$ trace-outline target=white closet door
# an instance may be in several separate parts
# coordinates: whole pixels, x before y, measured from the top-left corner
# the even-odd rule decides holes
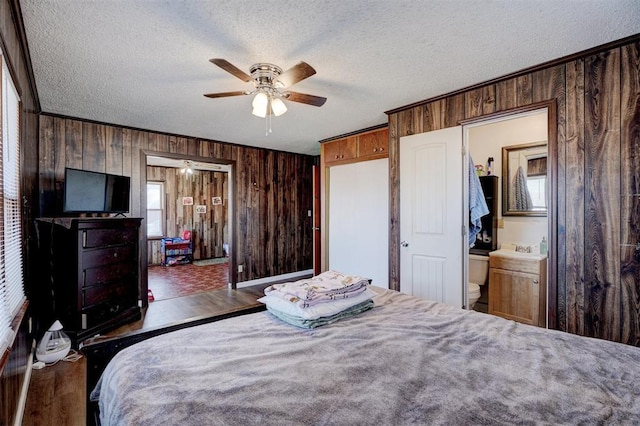
[[[349,274],[360,275],[372,279],[372,284],[384,288],[388,288],[388,262],[389,254],[388,247],[389,183],[388,158],[332,167],[329,170],[329,263],[328,268]]]

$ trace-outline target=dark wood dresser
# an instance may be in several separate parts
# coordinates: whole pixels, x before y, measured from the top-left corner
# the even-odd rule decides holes
[[[59,319],[76,346],[83,340],[121,325],[142,318],[138,304],[139,272],[139,238],[140,218],[42,218],[37,220],[41,270],[40,291],[42,298],[42,308],[43,328],[52,319]]]

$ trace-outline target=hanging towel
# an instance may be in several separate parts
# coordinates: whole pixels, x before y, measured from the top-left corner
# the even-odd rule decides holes
[[[476,237],[482,228],[481,218],[489,213],[489,211],[478,175],[475,171],[474,163],[470,155],[469,158],[468,178],[469,182],[469,247],[471,248],[475,245]]]
[[[510,198],[510,209],[519,211],[524,210],[531,210],[533,206],[530,194],[527,187],[527,180],[522,167],[518,167],[514,178],[512,187],[514,192]]]

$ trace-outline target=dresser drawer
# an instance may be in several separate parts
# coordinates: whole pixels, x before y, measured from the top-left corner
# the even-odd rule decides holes
[[[127,298],[113,299],[95,306],[87,308],[82,310],[82,321],[81,328],[86,330],[100,325],[116,318],[133,307],[137,307],[137,302],[134,297],[129,297]]]
[[[110,265],[93,267],[94,268],[85,268],[83,276],[83,286],[90,286],[120,280],[126,277],[132,277],[136,275],[136,265],[130,261],[125,261],[127,262],[115,263]]]
[[[133,262],[137,261],[137,255],[135,246],[131,245],[123,245],[99,249],[84,250],[82,253],[82,261],[83,269],[86,269],[97,266],[109,265],[114,263],[118,263],[128,261]]]
[[[83,300],[82,307],[87,308],[105,302],[109,302],[112,306],[121,305],[129,307],[136,298],[137,290],[137,286],[133,280],[122,280],[99,286],[87,287],[83,289]]]
[[[114,228],[92,229],[88,229],[82,230],[82,248],[89,248],[108,246],[126,244],[132,244],[138,241],[138,228],[124,228]]]

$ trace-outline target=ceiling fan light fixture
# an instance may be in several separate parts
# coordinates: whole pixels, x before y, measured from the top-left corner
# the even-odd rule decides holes
[[[280,116],[286,112],[287,108],[283,101],[279,98],[275,98],[271,100],[271,107],[272,111],[275,116]]]
[[[252,114],[256,116],[261,118],[265,118],[267,113],[267,105],[263,106],[254,107],[252,111]]]
[[[266,93],[262,92],[258,92],[254,98],[252,102],[253,109],[254,108],[266,108],[266,107],[268,103],[268,97]]]
[[[271,122],[272,116],[280,116],[287,112],[287,107],[283,100],[301,103],[318,107],[325,103],[326,98],[292,91],[282,92],[281,89],[285,89],[315,74],[315,69],[303,61],[283,72],[282,68],[269,63],[257,63],[251,66],[249,75],[223,58],[214,58],[209,61],[245,82],[251,82],[255,88],[253,91],[239,91],[205,94],[204,97],[215,98],[244,95],[255,95],[252,101],[252,114],[261,118],[269,118],[265,120],[266,134],[271,133]]]
[[[252,101],[252,105],[253,109],[252,114],[259,117],[264,118],[266,117],[268,104],[269,104],[269,100],[267,94],[263,92],[258,92]]]

